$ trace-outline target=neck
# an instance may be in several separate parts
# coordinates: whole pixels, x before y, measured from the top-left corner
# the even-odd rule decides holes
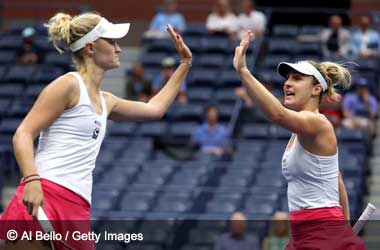
[[[301,110],[304,111],[309,111],[315,113],[319,113],[319,107],[318,103],[317,106],[314,101],[313,102],[309,102],[306,104],[305,105]]]
[[[101,81],[103,79],[105,71],[94,64],[88,64],[80,70],[79,73],[82,77],[85,84],[90,93],[98,93],[100,89]]]

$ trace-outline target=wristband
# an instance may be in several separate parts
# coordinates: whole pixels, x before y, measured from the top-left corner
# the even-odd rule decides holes
[[[35,181],[41,181],[41,178],[38,178],[30,180],[24,182],[24,184],[25,184]]]
[[[32,174],[30,175],[29,175],[23,178],[25,180],[28,178],[36,176],[40,177],[39,176],[39,174]]]

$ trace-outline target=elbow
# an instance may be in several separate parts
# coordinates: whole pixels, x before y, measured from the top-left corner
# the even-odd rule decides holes
[[[284,116],[283,112],[275,112],[273,113],[268,115],[268,118],[270,122],[277,124],[281,124],[282,120],[283,122]]]
[[[23,128],[19,127],[16,131],[12,138],[12,142],[13,146],[14,149],[18,148],[23,142],[24,141],[30,139],[32,142],[34,138],[32,134],[21,129]]]
[[[151,118],[153,120],[159,120],[163,118],[165,114],[165,111],[160,109],[155,109],[152,111]]]

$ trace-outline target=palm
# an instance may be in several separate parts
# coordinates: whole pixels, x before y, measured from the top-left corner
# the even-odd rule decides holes
[[[235,55],[233,61],[233,65],[236,71],[240,71],[245,68],[247,68],[246,59],[246,51],[248,47],[252,37],[252,32],[246,32],[243,37],[240,43],[240,45],[235,48]]]
[[[190,50],[186,44],[184,42],[180,35],[177,34],[171,26],[172,25],[167,25],[167,30],[170,35],[170,36],[173,41],[177,51],[181,59],[186,59],[191,60],[192,58],[192,54]]]

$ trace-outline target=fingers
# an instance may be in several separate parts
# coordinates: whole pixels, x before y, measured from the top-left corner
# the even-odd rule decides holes
[[[38,213],[39,204],[35,204],[33,205],[32,214],[30,214],[34,217],[37,217]]]
[[[253,35],[254,34],[250,31],[248,31],[244,33],[240,46],[242,47],[242,53],[245,54],[250,43]]]
[[[175,32],[173,28],[169,23],[166,27],[167,30],[170,36],[173,40],[174,41],[176,42],[180,40],[180,35]]]

